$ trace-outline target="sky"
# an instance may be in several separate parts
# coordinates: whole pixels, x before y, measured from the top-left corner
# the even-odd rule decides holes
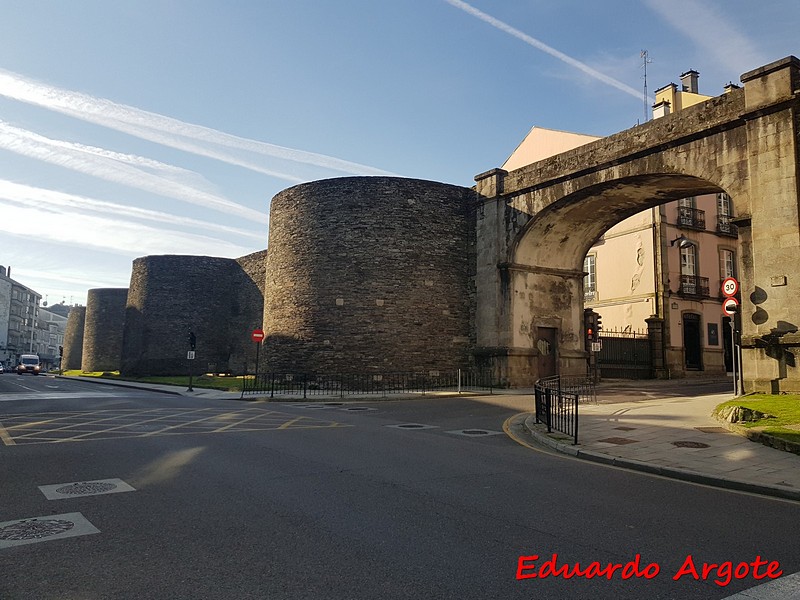
[[[41,294],[47,304],[85,304],[89,288],[128,287],[134,258],[165,253],[236,258],[268,247],[269,203],[278,192],[300,183],[335,177],[390,175],[472,186],[476,175],[501,165],[533,126],[600,136],[618,133],[648,119],[655,92],[692,68],[700,72],[700,93],[719,96],[728,82],[738,83],[742,73],[799,52],[800,3],[795,0],[603,0],[589,3],[584,0],[295,0],[2,0],[0,31],[0,265],[11,267],[11,277]]]

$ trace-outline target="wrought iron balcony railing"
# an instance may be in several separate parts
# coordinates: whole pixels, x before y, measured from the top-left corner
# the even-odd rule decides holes
[[[709,297],[709,278],[690,275],[681,275],[681,281],[679,294],[684,296],[701,297]]]
[[[677,223],[679,227],[699,230],[705,230],[705,211],[693,208],[679,206],[678,223]]]
[[[731,217],[726,215],[718,215],[717,220],[717,232],[721,234],[734,237],[738,237],[738,228],[732,221]]]

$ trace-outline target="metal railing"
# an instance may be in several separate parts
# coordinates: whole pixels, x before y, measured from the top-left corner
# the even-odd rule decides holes
[[[579,402],[584,403],[597,403],[596,386],[592,375],[588,374],[584,376],[553,376],[540,379],[535,385],[546,388],[573,394],[578,396]]]
[[[686,296],[709,297],[710,292],[709,287],[709,279],[706,277],[702,277],[691,275],[681,275],[680,287],[679,294]]]
[[[561,389],[549,387],[540,380],[534,386],[535,400],[535,417],[537,423],[544,423],[549,434],[554,429],[571,437],[574,445],[578,443],[578,416],[579,394],[568,392]]]
[[[717,232],[721,234],[736,237],[738,236],[738,227],[732,221],[731,217],[726,215],[717,215]]]
[[[299,397],[306,398],[313,396],[344,397],[350,395],[380,395],[385,397],[390,394],[422,394],[446,391],[461,393],[467,391],[487,391],[491,394],[495,388],[499,387],[489,371],[460,369],[452,371],[429,371],[425,373],[347,374],[263,373],[243,379],[242,397],[252,395],[275,397]]]
[[[705,211],[693,208],[682,206],[678,206],[678,218],[677,225],[680,227],[701,230],[705,230]]]

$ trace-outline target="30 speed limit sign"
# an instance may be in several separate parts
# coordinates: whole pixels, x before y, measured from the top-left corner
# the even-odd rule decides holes
[[[739,289],[739,283],[734,277],[728,277],[723,280],[722,285],[722,292],[725,297],[730,297],[734,296],[738,293]]]

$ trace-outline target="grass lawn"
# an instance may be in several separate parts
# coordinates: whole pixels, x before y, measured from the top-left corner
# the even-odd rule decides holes
[[[790,441],[800,443],[800,395],[779,395],[753,394],[723,403],[714,410],[718,412],[729,406],[740,406],[761,412],[776,417],[750,422],[740,422],[736,424],[745,428],[758,430],[776,437]]]
[[[159,376],[137,377],[121,377],[118,371],[108,372],[84,372],[77,370],[63,372],[67,376],[96,377],[136,382],[187,387],[189,382],[189,376]],[[193,387],[214,389],[226,391],[241,391],[243,376],[219,376],[208,374],[192,376],[192,383]]]

